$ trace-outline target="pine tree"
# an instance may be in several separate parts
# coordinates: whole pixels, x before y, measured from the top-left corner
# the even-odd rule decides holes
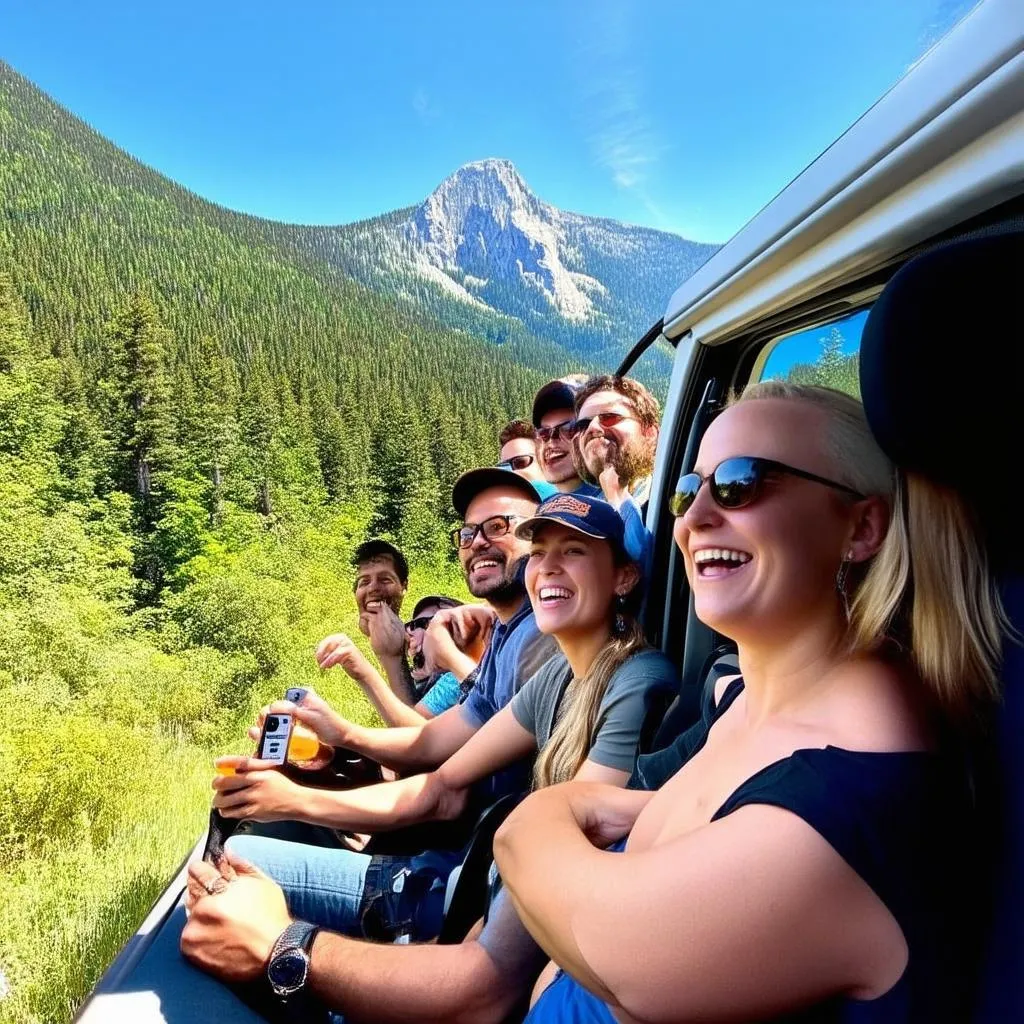
[[[240,420],[250,479],[255,489],[255,508],[267,518],[274,513],[272,493],[276,458],[276,440],[281,419],[272,378],[263,361],[257,361],[250,368],[248,376],[243,386],[240,410]]]
[[[114,347],[118,370],[117,386],[122,405],[120,449],[124,466],[122,484],[139,502],[144,522],[152,523],[159,497],[160,474],[169,470],[174,459],[174,427],[166,369],[167,354],[171,344],[171,336],[162,323],[156,307],[148,297],[137,292],[112,319],[108,327],[108,335]]]
[[[135,572],[145,585],[139,597],[145,601],[152,600],[163,585],[171,559],[153,533],[164,512],[163,504],[168,496],[165,487],[175,463],[174,422],[166,370],[167,353],[171,344],[171,335],[163,326],[154,302],[137,292],[113,317],[107,329],[115,371],[114,384],[118,416],[115,422],[115,441],[122,487],[133,497],[143,539],[137,550]]]

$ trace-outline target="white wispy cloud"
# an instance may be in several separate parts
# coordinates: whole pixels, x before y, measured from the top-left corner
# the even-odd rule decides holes
[[[640,51],[631,42],[629,6],[617,0],[606,0],[591,7],[576,53],[582,119],[587,140],[597,163],[608,171],[612,180],[619,188],[634,191],[654,214],[653,204],[644,194],[644,184],[668,148],[661,139],[646,109],[645,88],[640,69]]]
[[[423,124],[429,124],[437,120],[440,115],[440,110],[423,87],[417,87],[412,98],[412,108]]]

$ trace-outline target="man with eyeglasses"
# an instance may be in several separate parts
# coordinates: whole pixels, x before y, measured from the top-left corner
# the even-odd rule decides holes
[[[537,491],[542,501],[556,493],[558,489],[544,479],[538,456],[534,426],[525,420],[517,419],[509,422],[499,433],[499,460],[496,467],[516,472],[531,483]]]
[[[537,454],[545,481],[560,491],[581,493],[592,496],[601,496],[600,488],[594,481],[588,482],[581,479],[573,454],[573,440],[575,432],[575,402],[578,389],[586,379],[583,375],[571,375],[564,378],[552,380],[541,387],[535,396],[532,411]]]
[[[626,526],[625,544],[630,555],[646,568],[650,549],[650,536],[644,522],[659,433],[660,408],[656,398],[637,380],[616,375],[598,375],[587,380],[577,391],[575,402],[575,462],[581,477],[599,485],[603,497],[618,510]]]

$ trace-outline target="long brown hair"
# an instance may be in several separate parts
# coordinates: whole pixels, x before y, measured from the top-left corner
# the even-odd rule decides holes
[[[619,667],[635,654],[650,647],[634,612],[639,606],[640,583],[625,597],[625,607],[617,609],[614,602],[609,614],[610,635],[583,676],[573,677],[562,696],[557,722],[548,741],[538,754],[534,767],[534,786],[538,788],[570,780],[575,776],[586,759],[599,727],[598,712],[610,680]],[[614,549],[618,567],[629,562],[628,557]],[[616,629],[615,616],[622,620]]]

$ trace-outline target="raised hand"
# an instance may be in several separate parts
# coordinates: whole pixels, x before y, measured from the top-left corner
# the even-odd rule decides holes
[[[339,664],[349,676],[357,680],[363,669],[369,666],[367,659],[347,634],[337,633],[324,638],[317,646],[314,655],[319,667],[324,670]]]
[[[404,657],[406,645],[406,635],[404,625],[401,619],[389,605],[383,604],[377,608],[366,613],[368,635],[373,649],[378,658],[382,660]]]
[[[620,478],[615,466],[610,461],[601,471],[598,478],[598,482],[607,501],[617,509],[621,506],[623,502],[629,495],[628,490]]]
[[[256,725],[249,728],[248,733],[253,742],[258,742],[263,721],[269,713],[294,715],[295,719],[310,728],[317,736],[322,743],[332,747],[345,746],[344,736],[351,723],[338,713],[321,697],[312,690],[308,690],[300,706],[283,700],[264,707],[259,712]]]
[[[452,627],[446,619],[442,619],[443,612],[439,612],[432,620],[424,633],[422,647],[425,665],[430,672],[449,671],[460,653],[459,647],[452,633]]]
[[[475,661],[479,661],[488,642],[495,619],[494,611],[484,604],[467,604],[454,608],[440,610],[433,618],[427,630],[428,637],[435,625],[438,629],[444,628],[451,634],[458,650],[470,656]],[[441,639],[439,634],[435,634],[435,643]]]

